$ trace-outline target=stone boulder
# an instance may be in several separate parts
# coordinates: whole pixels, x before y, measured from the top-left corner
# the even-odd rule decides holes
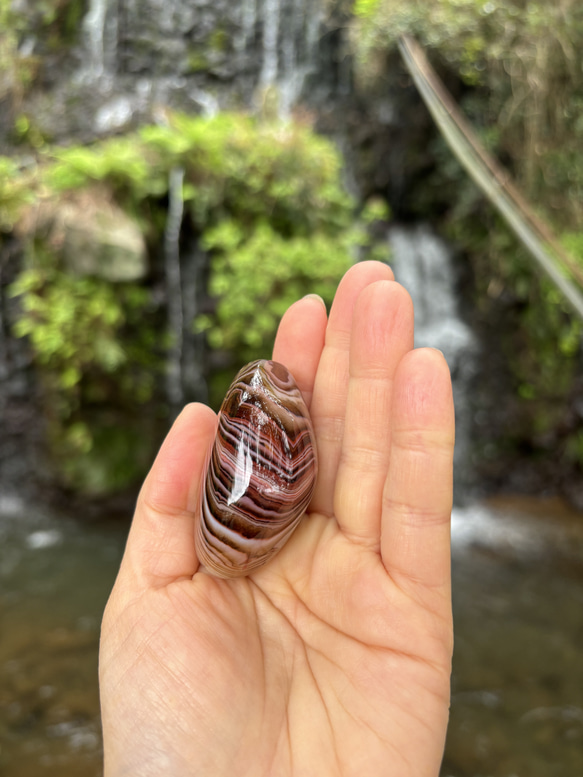
[[[33,236],[45,241],[50,251],[60,258],[63,267],[71,273],[84,276],[96,276],[112,282],[135,282],[144,278],[148,271],[147,252],[143,233],[135,219],[130,216],[102,190],[84,190],[69,193],[61,199],[52,199],[36,204],[19,227],[29,237]]]

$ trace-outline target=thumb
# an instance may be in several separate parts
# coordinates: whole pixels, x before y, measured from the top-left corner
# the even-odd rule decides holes
[[[216,429],[216,414],[203,404],[190,404],[185,407],[170,430],[141,489],[120,571],[120,577],[126,577],[126,582],[142,587],[161,587],[179,578],[193,577],[198,567],[194,546],[194,523],[206,460]]]

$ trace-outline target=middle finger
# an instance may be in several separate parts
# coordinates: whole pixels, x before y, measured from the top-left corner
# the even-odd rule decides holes
[[[362,290],[370,284],[380,280],[392,280],[394,276],[390,267],[379,262],[368,261],[357,264],[348,270],[339,285],[330,312],[325,341],[317,372],[311,406],[311,415],[316,437],[319,463],[318,481],[310,509],[332,516],[334,507],[334,490],[343,441],[349,376],[349,359],[353,312],[355,303]]]

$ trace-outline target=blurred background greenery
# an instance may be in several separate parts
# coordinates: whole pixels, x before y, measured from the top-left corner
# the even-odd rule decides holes
[[[583,509],[583,378],[581,324],[459,164],[430,118],[397,51],[400,35],[415,37],[489,151],[583,272],[582,194],[583,6],[575,0],[320,0],[174,1],[163,6],[153,0],[0,0],[0,540],[0,611],[5,619],[0,644],[0,775],[99,774],[99,720],[94,673],[99,617],[120,556],[133,498],[170,423],[185,401],[202,400],[216,408],[240,364],[269,355],[279,318],[291,302],[312,291],[330,303],[339,279],[350,264],[369,257],[392,262],[417,302],[424,343],[460,347],[450,359],[457,394],[460,452],[457,460],[459,549],[454,571],[464,596],[457,598],[459,660],[444,777],[577,775],[583,773],[583,708],[577,643],[582,629],[581,520],[553,497]],[[501,492],[536,500],[481,504],[475,501]],[[521,658],[533,640],[542,646],[523,664]],[[545,546],[533,548],[532,533],[545,537]]]

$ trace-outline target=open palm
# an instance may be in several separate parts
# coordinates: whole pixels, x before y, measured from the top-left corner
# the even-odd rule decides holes
[[[328,322],[322,302],[310,296],[290,307],[280,326],[273,356],[293,373],[311,410],[319,458],[319,478],[309,513],[282,552],[265,567],[244,578],[223,581],[209,576],[196,561],[193,527],[205,459],[216,429],[215,413],[201,405],[188,406],[175,423],[142,489],[120,572],[103,619],[100,670],[106,777],[119,775],[324,777],[434,777],[438,773],[447,725],[452,638],[449,555],[449,524],[452,484],[453,414],[449,373],[441,355],[429,349],[413,350],[413,311],[409,297],[383,264],[368,261],[354,266],[340,283]]]

